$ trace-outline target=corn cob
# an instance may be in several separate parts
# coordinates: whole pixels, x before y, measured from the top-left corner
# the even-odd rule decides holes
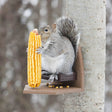
[[[28,62],[27,66],[27,70],[28,84],[29,86],[34,88],[39,86],[41,82],[41,54],[37,54],[36,52],[36,48],[37,50],[40,46],[41,48],[41,39],[40,35],[36,35],[36,33],[32,32],[31,32],[29,37],[28,48],[27,62]]]

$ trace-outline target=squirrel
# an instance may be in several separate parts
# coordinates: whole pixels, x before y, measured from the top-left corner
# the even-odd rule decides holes
[[[40,27],[38,32],[41,36],[42,43],[42,47],[36,50],[38,51],[35,52],[43,54],[42,55],[42,74],[51,74],[50,78],[51,80],[55,78],[56,79],[57,79],[57,75],[60,73],[68,75],[72,74],[73,72],[72,68],[76,57],[79,43],[80,39],[80,32],[79,34],[78,29],[73,20],[74,19],[72,19],[68,17],[60,17],[60,18],[56,20],[55,24],[53,24],[51,28],[49,25],[45,25]],[[34,29],[33,31],[36,32],[37,30]]]

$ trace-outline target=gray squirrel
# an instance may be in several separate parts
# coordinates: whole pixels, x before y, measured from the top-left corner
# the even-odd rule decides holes
[[[42,42],[42,47],[36,50],[38,51],[35,52],[43,54],[42,55],[42,74],[51,74],[51,79],[57,78],[57,75],[60,73],[68,75],[72,74],[73,72],[72,68],[76,57],[79,43],[80,39],[80,33],[78,31],[77,27],[72,19],[68,17],[62,17],[58,19],[57,19],[56,23],[52,25],[52,28],[48,25],[43,26],[39,28],[39,31],[38,31],[41,36]],[[35,28],[33,31],[36,32]]]

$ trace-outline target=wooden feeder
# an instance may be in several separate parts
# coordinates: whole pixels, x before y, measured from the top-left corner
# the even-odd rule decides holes
[[[75,75],[75,77],[73,81],[73,86],[69,88],[48,88],[46,85],[46,83],[41,83],[41,85],[37,88],[32,88],[27,85],[25,85],[25,87],[23,91],[24,94],[41,94],[56,95],[60,94],[75,93],[80,92],[84,90],[84,73],[83,60],[82,55],[81,48],[79,47],[77,56],[74,67]]]

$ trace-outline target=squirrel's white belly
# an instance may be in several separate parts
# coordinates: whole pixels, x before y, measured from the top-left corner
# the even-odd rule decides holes
[[[65,58],[65,55],[63,54],[60,55],[55,57],[49,57],[48,55],[44,56],[42,56],[42,69],[47,71],[51,73],[55,73],[59,72],[60,68],[63,66]]]

